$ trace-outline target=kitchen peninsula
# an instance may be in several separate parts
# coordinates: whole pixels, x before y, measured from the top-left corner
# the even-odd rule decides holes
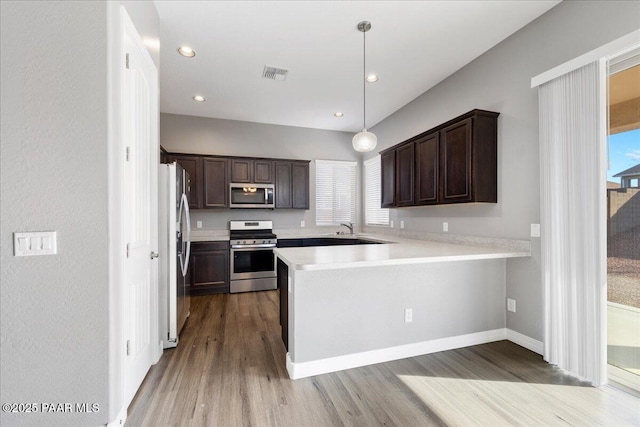
[[[281,322],[287,353],[287,367],[290,377],[294,379],[392,360],[504,339],[507,333],[505,315],[505,277],[507,258],[530,256],[529,241],[492,241],[490,246],[479,246],[476,238],[473,245],[373,235],[358,235],[363,238],[387,242],[383,244],[286,248],[278,248],[275,252],[278,257],[278,278],[281,295]]]

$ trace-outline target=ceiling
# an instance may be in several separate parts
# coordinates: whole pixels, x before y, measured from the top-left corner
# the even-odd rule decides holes
[[[640,98],[640,65],[636,66],[617,73],[610,76],[609,83],[609,104],[614,105],[622,102],[631,100],[636,98]]]
[[[367,127],[372,127],[560,2],[557,1],[183,1],[155,1],[161,22],[160,92],[161,112],[314,128],[358,132],[363,126],[363,35],[356,28],[359,21],[369,20],[373,28],[366,35],[367,74],[373,72],[379,75],[379,82],[367,84]],[[285,82],[261,78],[265,64],[290,70]],[[176,52],[180,45],[187,45],[197,51],[195,58],[184,58]],[[202,103],[193,102],[192,97],[199,94],[208,100]],[[345,114],[341,119],[333,116],[337,110]]]
[[[615,134],[640,128],[640,64],[609,76],[609,134]]]

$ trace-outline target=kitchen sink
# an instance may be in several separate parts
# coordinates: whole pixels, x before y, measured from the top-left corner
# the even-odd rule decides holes
[[[299,247],[322,246],[349,245],[376,244],[382,244],[382,242],[356,237],[319,237],[317,238],[282,239],[278,239],[278,247]]]

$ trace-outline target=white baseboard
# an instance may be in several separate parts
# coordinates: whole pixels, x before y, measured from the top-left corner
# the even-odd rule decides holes
[[[340,356],[306,362],[294,363],[288,352],[286,358],[286,367],[291,379],[297,379],[332,372],[395,360],[443,351],[507,339],[506,338],[507,333],[505,328],[498,329],[422,342]]]
[[[640,376],[639,376],[627,371],[612,365],[608,364],[607,367],[607,371],[609,380],[616,382],[624,386],[632,389],[636,391],[640,391]]]
[[[530,350],[538,354],[542,355],[544,351],[544,347],[543,342],[539,341],[515,331],[510,329],[506,329],[506,339],[514,343]]]
[[[109,422],[106,426],[107,427],[120,427],[125,425],[127,418],[127,412],[128,408],[127,407],[123,407],[118,414],[115,419]]]
[[[543,343],[520,333],[506,328],[492,330],[422,342],[381,349],[306,362],[296,363],[292,361],[289,352],[286,356],[286,367],[291,379],[297,379],[332,372],[395,360],[487,343],[505,339],[539,354],[543,354]]]

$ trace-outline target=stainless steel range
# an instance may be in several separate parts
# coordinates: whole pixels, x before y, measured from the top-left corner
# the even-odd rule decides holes
[[[273,251],[277,243],[277,238],[272,229],[272,221],[230,221],[230,244],[231,248],[230,259],[230,292],[232,293],[277,289],[276,272],[276,258]]]

